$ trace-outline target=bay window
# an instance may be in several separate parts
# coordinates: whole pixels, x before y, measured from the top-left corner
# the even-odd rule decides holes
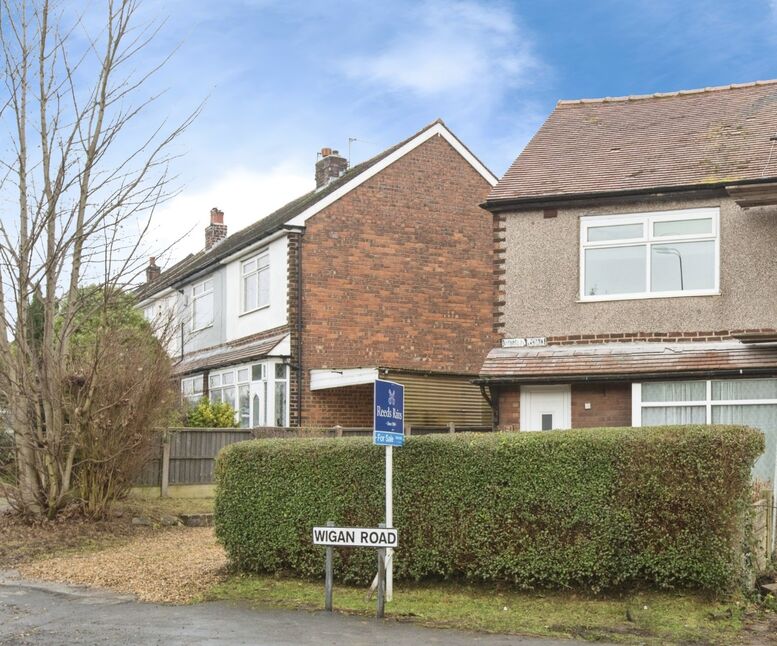
[[[580,237],[580,300],[587,301],[715,294],[719,288],[719,208],[701,208],[684,210],[613,216],[588,216],[581,218]]]
[[[760,429],[765,435],[766,449],[754,466],[754,477],[764,481],[773,480],[777,450],[777,378],[761,379],[710,380],[698,381],[649,382],[632,385],[633,426],[645,426],[687,424],[732,424],[749,426]]]
[[[183,398],[191,405],[196,405],[204,395],[204,375],[198,375],[193,377],[185,378],[181,380],[181,393]]]
[[[235,409],[236,421],[241,428],[268,426],[288,426],[288,364],[271,361],[264,361],[256,363],[212,371],[209,375],[209,393],[211,402],[225,402]]]

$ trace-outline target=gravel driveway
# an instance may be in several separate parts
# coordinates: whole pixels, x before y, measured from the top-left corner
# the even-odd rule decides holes
[[[110,645],[182,645],[249,644],[257,646],[280,645],[370,645],[389,644],[396,646],[426,644],[502,646],[513,644],[524,646],[571,646],[579,642],[487,635],[448,630],[429,629],[407,624],[334,614],[297,612],[272,609],[256,609],[243,604],[217,602],[186,606],[175,606],[141,603],[131,597],[59,584],[37,584],[16,580],[0,572],[0,645],[48,645],[53,644]]]

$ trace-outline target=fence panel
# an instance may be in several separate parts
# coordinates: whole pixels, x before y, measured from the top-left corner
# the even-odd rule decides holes
[[[144,467],[136,481],[137,486],[161,486],[161,480],[162,441],[162,432],[154,435],[150,452],[151,457]]]
[[[166,490],[165,484],[180,485],[213,484],[215,460],[220,450],[233,443],[254,439],[323,437],[331,438],[371,436],[373,431],[369,427],[350,428],[346,427],[314,428],[262,427],[250,429],[221,429],[188,428],[170,429],[166,432],[169,445],[169,467],[167,484],[162,482],[164,452],[162,446],[163,432],[155,437],[152,458],[136,481],[138,486],[159,486]],[[415,427],[406,429],[411,435],[424,435],[436,433],[471,432],[491,431],[491,427],[454,427],[450,425],[442,427]]]
[[[253,439],[251,430],[235,429],[182,429],[169,432],[170,451],[169,485],[186,484],[209,484],[213,482],[215,459],[219,451],[227,445],[242,441]]]

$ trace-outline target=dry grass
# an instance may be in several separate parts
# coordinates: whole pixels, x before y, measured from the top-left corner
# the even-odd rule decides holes
[[[23,577],[105,588],[135,595],[143,601],[167,603],[189,603],[221,579],[226,560],[223,550],[215,541],[212,528],[171,528],[136,538],[123,544],[110,546],[99,551],[61,556],[21,565],[19,569]]]

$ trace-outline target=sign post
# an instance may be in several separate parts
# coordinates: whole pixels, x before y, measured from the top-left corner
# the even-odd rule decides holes
[[[385,460],[385,522],[387,528],[393,528],[393,446],[401,447],[404,443],[404,386],[398,383],[377,379],[374,384],[374,423],[373,444],[386,447]],[[393,596],[393,549],[389,547],[386,551],[385,564],[385,597],[387,601],[391,601]]]
[[[384,522],[377,528],[341,527],[335,527],[333,522],[327,520],[326,527],[313,527],[313,545],[326,546],[325,577],[325,610],[332,612],[333,582],[333,547],[367,547],[376,548],[378,560],[377,588],[378,592],[377,605],[377,618],[384,618],[386,596],[386,556],[387,550],[395,548],[398,544],[398,533],[396,529],[386,527]]]

